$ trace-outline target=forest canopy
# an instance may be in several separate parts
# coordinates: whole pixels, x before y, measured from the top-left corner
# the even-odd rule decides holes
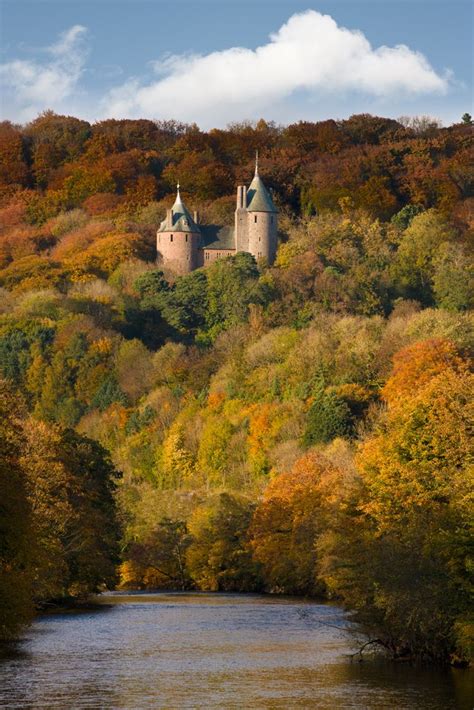
[[[5,523],[0,532],[0,615],[0,637],[14,636],[31,617],[35,606],[112,587],[237,590],[325,596],[344,602],[367,633],[397,657],[461,663],[472,657],[472,547],[473,467],[468,425],[472,421],[473,275],[472,207],[473,203],[472,128],[464,122],[444,129],[429,121],[403,122],[362,114],[343,121],[304,122],[282,127],[262,121],[203,132],[196,126],[170,122],[106,120],[95,124],[47,112],[26,126],[0,124],[0,328],[1,426],[0,499]],[[257,148],[261,171],[279,209],[279,246],[275,264],[258,263],[242,252],[179,278],[156,262],[155,233],[180,179],[186,201],[209,223],[232,224],[236,185],[249,182]]]

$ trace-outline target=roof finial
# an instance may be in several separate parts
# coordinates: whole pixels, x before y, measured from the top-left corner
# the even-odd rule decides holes
[[[178,180],[177,185],[177,196],[179,196],[180,190],[180,184]]]
[[[256,154],[255,169],[255,177],[259,176],[258,167],[258,150],[256,150]]]

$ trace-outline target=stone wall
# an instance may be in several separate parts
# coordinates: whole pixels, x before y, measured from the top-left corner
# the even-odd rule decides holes
[[[246,251],[250,252],[256,259],[265,258],[269,264],[273,263],[276,254],[277,238],[277,214],[268,212],[248,212],[248,247]]]
[[[235,215],[235,245],[236,251],[248,251],[248,240],[247,219],[248,215],[246,207],[246,186],[238,186],[237,191],[237,201]]]
[[[246,210],[241,209],[237,209],[235,213],[235,243],[237,251],[248,251],[248,240],[247,221],[248,215]]]
[[[170,232],[157,232],[157,253],[158,259],[162,259],[164,264],[177,273],[182,274],[190,272],[199,267],[198,248],[200,240],[200,235],[192,232]]]
[[[199,265],[208,266],[216,261],[235,254],[236,253],[235,249],[220,249],[222,250],[214,249],[202,249],[204,250],[199,250],[202,255],[202,263]]]

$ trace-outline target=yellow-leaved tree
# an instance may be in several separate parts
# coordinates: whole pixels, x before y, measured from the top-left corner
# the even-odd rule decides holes
[[[349,514],[339,521],[317,544],[323,561],[322,575],[331,590],[342,596],[348,605],[357,610],[359,619],[393,654],[441,661],[466,659],[472,656],[472,605],[474,560],[472,556],[474,481],[472,429],[474,392],[474,379],[467,362],[448,341],[428,340],[406,347],[395,357],[393,374],[382,391],[388,406],[376,430],[361,444],[356,461],[361,480],[359,489],[348,506]]]

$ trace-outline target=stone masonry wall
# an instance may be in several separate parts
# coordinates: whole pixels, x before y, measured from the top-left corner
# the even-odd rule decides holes
[[[198,258],[198,247],[200,239],[200,235],[192,232],[170,232],[157,232],[157,251],[158,259],[162,259],[164,264],[177,273],[182,274],[190,272],[199,267]]]
[[[261,212],[248,212],[248,251],[257,259],[265,258],[269,264],[273,263],[276,254],[277,236],[277,216],[275,213]]]
[[[202,253],[202,264],[200,265],[206,266],[210,265],[216,261],[235,254],[236,253],[234,249],[223,249],[219,250],[215,249],[204,249],[199,251]]]
[[[247,221],[248,215],[246,210],[242,209],[237,209],[235,213],[235,242],[237,251],[248,251],[248,240]]]

